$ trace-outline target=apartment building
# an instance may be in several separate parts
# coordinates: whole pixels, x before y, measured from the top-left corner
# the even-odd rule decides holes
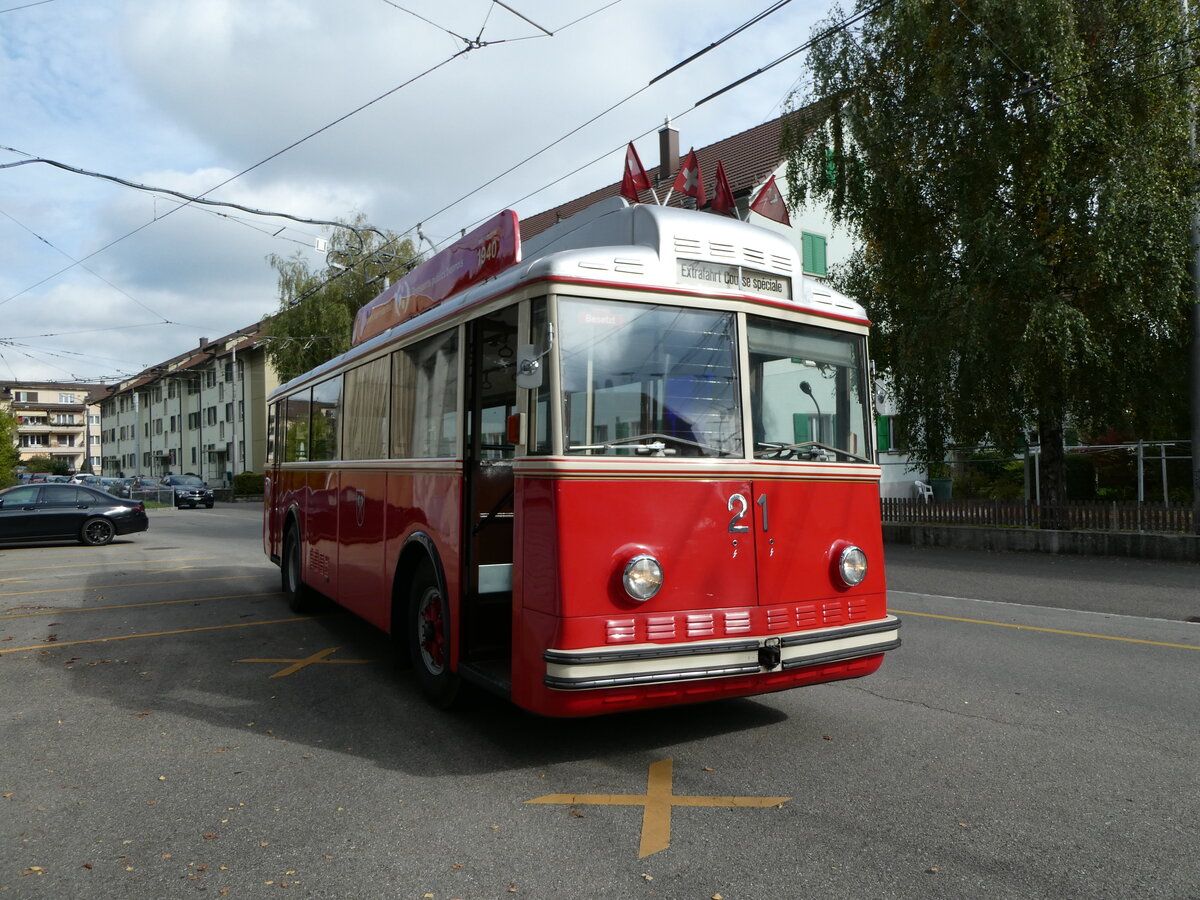
[[[266,454],[267,394],[278,385],[278,378],[267,360],[259,323],[216,340],[201,339],[198,347],[150,368],[114,386],[100,407],[104,451],[102,465],[105,475],[160,477],[167,474],[194,474],[215,486],[230,485],[234,476],[244,471],[263,472]]]
[[[0,381],[0,406],[11,412],[17,419],[16,440],[20,465],[34,457],[43,456],[64,460],[72,472],[89,471],[99,473],[102,457],[102,436],[99,402],[109,392],[106,385],[48,382]]]

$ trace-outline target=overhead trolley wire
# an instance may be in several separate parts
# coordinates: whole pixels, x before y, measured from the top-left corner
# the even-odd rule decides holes
[[[473,196],[519,168],[525,165],[608,114],[637,97],[660,80],[686,66],[701,56],[782,8],[792,0],[779,0],[771,6],[762,11],[704,49],[695,53],[653,78],[644,85],[541,148],[435,212],[424,217],[422,223],[434,218]],[[513,205],[559,183],[563,180],[597,162],[613,151],[606,151],[603,155],[529,194],[515,201]],[[619,0],[559,28],[560,32],[584,19],[616,4]],[[638,139],[652,133],[653,128],[633,138]]]

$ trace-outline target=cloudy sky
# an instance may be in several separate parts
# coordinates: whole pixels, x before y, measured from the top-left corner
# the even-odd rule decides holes
[[[775,117],[802,76],[800,56],[697,108],[695,102],[796,48],[829,13],[829,0],[797,0],[650,88],[648,81],[776,3],[772,0],[505,0],[193,0],[0,0],[0,170],[0,380],[112,381],[254,322],[277,307],[276,279],[266,255],[301,253],[314,269],[325,266],[315,241],[329,232],[318,226],[200,206],[37,163],[9,166],[37,157],[147,185],[309,219],[334,220],[361,214],[378,228],[406,232],[418,225],[436,243],[506,207],[524,217],[620,178],[623,144],[633,138],[648,169],[658,162],[656,128],[671,115],[683,148],[707,144]],[[490,185],[495,177],[619,102],[613,111]]]

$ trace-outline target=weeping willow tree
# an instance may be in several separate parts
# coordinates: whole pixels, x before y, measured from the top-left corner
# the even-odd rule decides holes
[[[336,229],[331,236],[326,268],[313,270],[300,252],[288,258],[273,254],[267,257],[270,264],[278,273],[279,307],[267,326],[267,353],[280,378],[286,381],[350,349],[352,326],[356,312],[383,290],[389,280],[394,281],[417,264],[415,247],[410,240],[367,229],[361,216],[345,228]]]
[[[857,237],[857,250],[837,274],[841,287],[864,302],[879,332],[874,347],[880,369],[887,374],[913,446],[931,460],[942,460],[951,440],[1015,449],[1033,432],[1041,446],[1041,495],[1044,506],[1059,506],[1065,499],[1064,428],[1127,427],[1148,438],[1186,417],[1187,270],[1189,214],[1196,186],[1186,135],[1195,50],[1185,39],[1179,0],[899,0],[858,5],[859,11],[874,7],[855,32],[840,30],[809,51],[813,96],[793,99],[826,111],[815,129],[785,133],[793,204],[819,200]]]

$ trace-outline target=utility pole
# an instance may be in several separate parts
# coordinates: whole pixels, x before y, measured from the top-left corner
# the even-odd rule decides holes
[[[1189,375],[1191,436],[1192,505],[1192,532],[1200,536],[1200,205],[1193,201],[1190,233],[1191,241],[1191,256],[1189,269],[1192,285],[1193,300],[1190,317]],[[1197,110],[1195,91],[1189,67],[1184,70],[1189,99],[1188,116],[1190,160],[1194,171],[1198,165],[1196,120]],[[1183,23],[1183,45],[1185,49],[1190,38],[1190,13],[1188,0],[1181,0]]]

